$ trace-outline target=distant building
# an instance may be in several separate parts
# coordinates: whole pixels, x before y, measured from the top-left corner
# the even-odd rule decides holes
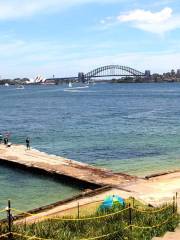
[[[177,74],[176,74],[179,79],[180,77],[180,69],[177,69]]]
[[[151,75],[151,71],[149,70],[145,70],[145,75],[146,77],[150,77]]]
[[[46,79],[43,77],[39,75],[34,79],[35,84],[36,83],[44,83]]]
[[[171,72],[171,76],[175,76],[176,74],[174,69],[172,69]]]
[[[145,70],[145,73],[144,80],[148,82],[151,81],[152,81],[151,72],[150,70]]]

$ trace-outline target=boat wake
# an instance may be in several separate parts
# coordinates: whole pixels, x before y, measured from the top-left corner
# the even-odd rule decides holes
[[[90,87],[88,86],[81,86],[79,87],[75,87],[65,88],[64,91],[74,92],[82,89],[86,89]]]

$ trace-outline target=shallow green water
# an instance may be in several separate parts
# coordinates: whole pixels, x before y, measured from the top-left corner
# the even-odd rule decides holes
[[[58,180],[51,177],[45,176],[38,174],[32,174],[27,171],[15,169],[3,166],[1,166],[0,169],[0,208],[4,208],[7,204],[7,200],[10,199],[11,201],[12,207],[18,209],[23,210],[27,210],[59,201],[72,196],[79,193],[80,189],[77,187],[66,184],[58,181]]]

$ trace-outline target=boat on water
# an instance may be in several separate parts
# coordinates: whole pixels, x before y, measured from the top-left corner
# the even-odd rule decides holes
[[[79,86],[77,87],[73,87],[65,88],[64,91],[71,91],[69,92],[73,91],[76,91],[86,89],[90,87],[88,86]]]
[[[87,86],[79,86],[71,88],[72,89],[80,89],[89,88],[89,86],[85,85]]]
[[[70,81],[68,85],[69,87],[70,88],[65,88],[64,91],[74,91],[88,88],[90,87],[88,85],[80,86],[82,85],[78,86],[80,85],[75,86],[74,87]]]
[[[24,86],[22,85],[20,85],[15,88],[17,89],[21,89],[19,90],[24,89]]]
[[[9,87],[9,84],[7,83],[4,84],[5,87]]]

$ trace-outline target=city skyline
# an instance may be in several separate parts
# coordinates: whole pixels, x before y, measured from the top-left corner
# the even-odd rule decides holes
[[[0,0],[0,24],[1,36],[0,40],[1,68],[0,74],[2,78],[25,77],[34,77],[39,74],[45,77],[77,75],[78,72],[87,72],[99,66],[112,64],[125,65],[136,69],[142,71],[149,69],[153,72],[157,72],[161,73],[180,68],[179,60],[180,56],[179,31],[180,27],[180,7],[177,0],[165,0],[148,2],[144,0],[139,1],[135,0],[126,1],[124,0],[74,0],[68,2],[57,0],[41,0],[37,1],[33,0]]]

